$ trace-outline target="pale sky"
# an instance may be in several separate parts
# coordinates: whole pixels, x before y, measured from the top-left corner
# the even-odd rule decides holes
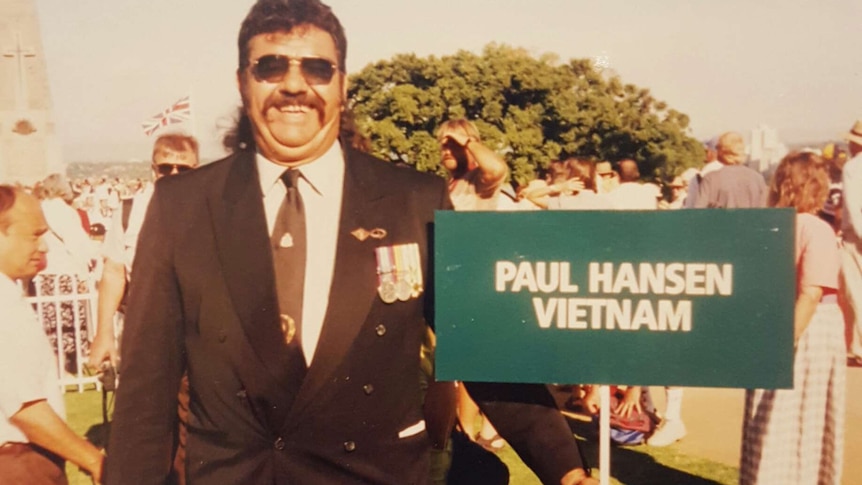
[[[792,142],[838,138],[862,115],[862,0],[588,0],[464,0],[439,2],[406,0],[329,0],[348,37],[348,72],[353,73],[372,62],[410,51],[420,56],[454,54],[459,48],[478,52],[491,41],[526,48],[533,54],[556,53],[561,58],[599,58],[620,75],[623,81],[650,89],[656,97],[692,117],[692,135],[703,140],[730,129],[746,131],[763,123],[778,129],[782,140]],[[203,158],[220,157],[220,126],[227,126],[239,100],[235,81],[237,32],[253,0],[37,0],[56,124],[66,161],[110,161],[149,158],[152,140],[141,131],[140,123],[190,93],[195,122],[186,127],[201,139]]]

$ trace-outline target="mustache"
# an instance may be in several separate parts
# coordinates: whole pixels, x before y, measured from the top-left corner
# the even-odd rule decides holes
[[[319,112],[323,112],[325,104],[319,97],[308,93],[290,94],[280,93],[276,93],[267,101],[266,109],[273,108],[279,109],[284,107],[295,106],[306,106]]]

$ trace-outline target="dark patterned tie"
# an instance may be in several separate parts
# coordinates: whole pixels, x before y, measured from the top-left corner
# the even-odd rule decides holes
[[[291,367],[300,373],[297,377],[301,379],[305,373],[306,365],[301,343],[301,330],[307,243],[304,206],[298,187],[298,181],[302,174],[297,170],[289,169],[280,177],[286,188],[286,195],[280,207],[272,234],[273,250],[273,258],[280,313],[280,319]]]

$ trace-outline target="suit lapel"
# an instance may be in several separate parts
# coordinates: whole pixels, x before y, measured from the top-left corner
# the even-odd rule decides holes
[[[253,153],[242,152],[235,156],[223,187],[215,187],[209,199],[219,259],[234,308],[241,322],[244,331],[261,364],[275,380],[260,380],[261,375],[252,377],[267,393],[277,393],[273,398],[283,399],[283,384],[287,367],[284,363],[283,338],[279,324],[278,308],[270,243],[257,171]],[[240,362],[239,368],[248,368],[250,363]],[[255,366],[251,366],[254,370],[248,374],[256,374],[260,370]]]
[[[361,227],[370,229],[368,215],[378,214],[385,195],[384,188],[380,187],[367,168],[368,163],[362,155],[345,148],[345,176],[333,279],[325,319],[313,360],[290,414],[290,419],[297,419],[305,407],[312,402],[315,394],[328,382],[331,375],[347,354],[361,328],[377,295],[376,257],[373,249],[378,245],[376,240],[361,241],[350,233],[355,229]]]

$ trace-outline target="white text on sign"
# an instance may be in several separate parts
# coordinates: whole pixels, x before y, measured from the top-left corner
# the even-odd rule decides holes
[[[519,293],[523,291],[546,294],[546,297],[532,297],[532,304],[538,326],[543,329],[551,328],[581,330],[615,330],[634,331],[644,329],[652,331],[690,332],[692,327],[692,301],[687,299],[668,299],[667,296],[730,296],[733,291],[733,268],[732,264],[664,262],[654,263],[630,263],[590,262],[587,266],[587,293],[606,297],[554,297],[550,295],[571,295],[579,292],[580,286],[572,280],[572,264],[568,262],[497,261],[495,271],[495,288],[497,292]],[[665,296],[665,298],[639,299],[613,297],[613,295]]]

